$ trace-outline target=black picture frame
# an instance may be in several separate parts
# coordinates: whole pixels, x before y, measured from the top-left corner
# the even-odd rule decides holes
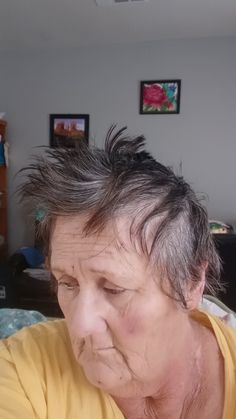
[[[140,98],[139,113],[147,115],[170,114],[179,114],[180,112],[181,79],[166,79],[164,80],[149,80],[140,82]]]
[[[49,114],[50,122],[50,147],[62,147],[75,148],[77,141],[85,141],[88,145],[89,139],[89,114]]]

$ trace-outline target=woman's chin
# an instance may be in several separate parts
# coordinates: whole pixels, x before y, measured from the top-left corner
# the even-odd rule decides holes
[[[119,365],[110,365],[100,360],[95,360],[97,361],[87,363],[81,365],[86,376],[90,383],[99,388],[109,393],[113,393],[117,389],[122,386],[122,387],[131,381],[131,375],[127,367],[123,366],[123,368]]]

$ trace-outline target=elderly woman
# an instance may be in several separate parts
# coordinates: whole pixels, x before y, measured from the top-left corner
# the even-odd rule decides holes
[[[112,127],[107,137],[104,150],[88,148],[82,141],[76,149],[50,149],[46,158],[40,158],[30,166],[27,179],[22,188],[23,195],[29,198],[44,211],[45,215],[40,225],[41,233],[45,240],[45,248],[49,268],[57,284],[58,300],[66,319],[43,323],[24,329],[1,343],[0,380],[0,417],[6,419],[26,419],[30,418],[51,419],[160,419],[236,419],[236,413],[236,333],[218,319],[197,310],[204,291],[213,292],[218,286],[220,263],[209,232],[207,215],[189,185],[143,150],[144,137],[127,138],[123,130],[116,133]]]

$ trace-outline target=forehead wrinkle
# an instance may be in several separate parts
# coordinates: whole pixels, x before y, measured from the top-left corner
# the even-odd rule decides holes
[[[134,245],[131,243],[130,236],[127,231],[127,228],[124,229],[124,224],[120,226],[119,223],[114,223],[112,227],[109,231],[105,229],[97,235],[85,235],[81,230],[73,231],[63,230],[69,225],[64,224],[62,231],[55,231],[54,229],[54,236],[52,242],[52,250],[58,252],[62,256],[67,256],[69,252],[71,257],[73,252],[78,264],[78,259],[82,261],[101,256],[108,256],[109,258],[113,258],[117,256],[117,252],[121,256],[126,264],[131,267],[132,263],[130,263],[128,256],[132,253],[138,253]],[[75,249],[77,245],[79,249]],[[72,230],[72,228],[68,229]]]
[[[60,232],[54,232],[52,239],[52,242],[58,241],[61,243],[75,244],[90,245],[94,245],[95,244],[99,246],[103,246],[106,247],[110,245],[115,239],[114,235],[109,234],[102,234],[102,233],[95,235],[85,235],[80,232],[77,233],[73,232],[62,232],[58,231]]]
[[[107,243],[107,241],[101,243],[100,241],[84,240],[84,239],[73,241],[65,241],[57,240],[61,236],[59,234],[57,238],[54,242],[53,240],[52,249],[52,259],[57,263],[59,258],[59,265],[64,265],[66,257],[71,262],[73,261],[72,265],[74,266],[83,262],[88,261],[91,259],[102,257],[108,257],[113,259],[115,255],[114,239]],[[64,259],[64,262],[60,261],[60,259]]]

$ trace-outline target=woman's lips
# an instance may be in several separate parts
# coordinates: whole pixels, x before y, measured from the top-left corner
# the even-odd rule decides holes
[[[106,347],[101,347],[93,348],[93,352],[107,351],[108,350],[114,349],[114,346],[110,346]]]

